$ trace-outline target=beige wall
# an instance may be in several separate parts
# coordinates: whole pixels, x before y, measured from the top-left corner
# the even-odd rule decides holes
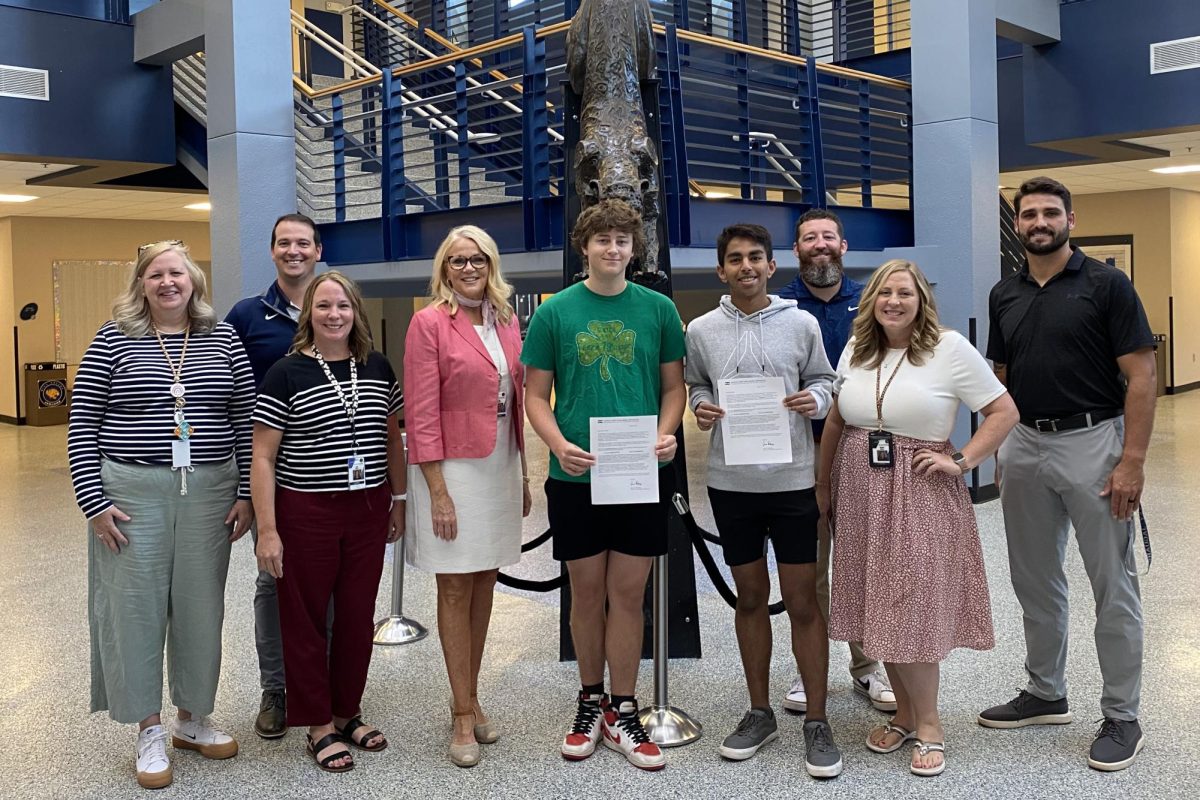
[[[1200,381],[1200,326],[1195,322],[1200,319],[1200,193],[1182,190],[1171,190],[1171,242],[1172,252],[1171,281],[1174,306],[1174,334],[1173,351],[1175,375],[1174,385],[1181,387]]]
[[[0,416],[16,417],[16,401],[14,393],[14,359],[10,333],[14,324],[20,325],[20,350],[15,360],[17,366],[32,361],[52,361],[55,357],[53,262],[57,260],[134,260],[138,246],[147,242],[178,238],[187,242],[196,261],[211,260],[208,224],[202,223],[20,217],[0,219],[0,336],[4,340],[0,350]],[[39,311],[36,320],[14,323],[16,312],[27,302],[38,303]]]
[[[12,276],[13,272],[11,230],[11,218],[0,219],[0,416],[15,417],[15,382],[12,337],[12,332],[19,309],[14,306],[13,285]]]
[[[1167,333],[1169,329],[1169,299],[1172,294],[1172,189],[1156,189],[1132,192],[1077,195],[1073,197],[1076,225],[1072,235],[1076,237],[1133,235],[1133,283],[1146,310],[1152,332]]]

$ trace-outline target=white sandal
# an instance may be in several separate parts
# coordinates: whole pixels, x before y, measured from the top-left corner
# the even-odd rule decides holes
[[[912,774],[924,777],[933,777],[941,774],[945,768],[945,747],[944,743],[933,742],[927,743],[915,737],[913,741],[914,756],[924,757],[932,752],[939,752],[943,754],[941,763],[933,767],[918,767],[910,763],[910,770]]]
[[[867,748],[874,752],[884,754],[890,753],[900,749],[907,742],[916,739],[916,732],[908,730],[890,721],[874,728],[869,732],[866,741]],[[890,746],[881,746],[872,742],[874,732],[882,730],[884,738],[895,733],[903,737]]]

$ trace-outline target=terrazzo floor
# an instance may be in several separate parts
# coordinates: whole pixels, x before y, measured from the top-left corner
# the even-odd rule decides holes
[[[304,754],[301,731],[269,743],[252,733],[259,693],[252,624],[254,561],[249,536],[235,545],[227,592],[223,674],[214,718],[241,742],[241,754],[227,762],[209,762],[192,753],[173,753],[175,783],[155,796],[193,798],[619,797],[879,797],[1169,798],[1193,796],[1199,790],[1200,626],[1196,596],[1200,563],[1195,521],[1200,514],[1200,392],[1162,398],[1147,469],[1146,509],[1155,548],[1154,567],[1142,583],[1147,624],[1142,720],[1149,742],[1132,769],[1109,775],[1089,770],[1084,759],[1098,721],[1100,684],[1091,634],[1091,594],[1076,550],[1067,551],[1073,613],[1069,674],[1075,724],[1010,731],[984,730],[973,721],[979,709],[1009,699],[1024,682],[1020,612],[1011,592],[998,502],[977,507],[992,595],[997,646],[992,652],[957,651],[944,663],[941,708],[947,736],[947,772],[935,779],[909,775],[906,751],[880,756],[861,744],[868,728],[885,718],[850,689],[845,644],[832,644],[829,716],[844,754],[845,772],[835,780],[817,783],[803,772],[802,717],[779,713],[781,739],[744,763],[724,762],[715,750],[748,704],[732,627],[732,614],[696,563],[703,659],[671,662],[671,701],[703,722],[706,734],[694,744],[668,751],[668,768],[657,774],[640,773],[604,747],[584,763],[564,763],[556,749],[570,719],[577,677],[573,664],[557,662],[558,595],[498,591],[480,695],[504,734],[473,770],[456,769],[444,755],[449,731],[448,690],[436,635],[433,576],[408,570],[405,613],[431,627],[431,637],[413,645],[376,649],[364,704],[365,717],[390,735],[389,751],[358,756],[359,768],[344,776],[321,774]],[[72,499],[65,452],[65,429],[4,426],[0,432],[0,633],[0,798],[116,798],[145,796],[134,780],[134,727],[115,724],[103,714],[89,715],[84,523]],[[687,424],[692,491],[700,524],[712,529],[703,489],[704,439],[689,416]],[[784,616],[774,618],[773,700],[777,708],[793,674]],[[514,574],[541,580],[558,574],[547,545],[527,556]],[[527,540],[545,529],[544,498],[535,491],[537,506],[525,529]],[[535,487],[545,474],[544,452],[530,452]],[[640,686],[643,702],[651,699],[651,664],[643,663]],[[385,572],[376,617],[387,614],[389,572]]]

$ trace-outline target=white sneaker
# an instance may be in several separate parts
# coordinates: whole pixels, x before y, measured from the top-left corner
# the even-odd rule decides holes
[[[147,789],[158,789],[170,785],[173,779],[172,768],[166,752],[166,732],[161,724],[145,728],[139,734],[137,742],[137,757],[136,761],[137,779],[140,786]]]
[[[801,675],[797,673],[786,695],[782,705],[785,710],[796,712],[806,712],[807,708],[807,699],[805,686]]]
[[[232,737],[215,727],[207,717],[194,717],[185,721],[175,719],[173,726],[172,744],[176,748],[196,751],[208,759],[225,759],[235,756],[238,752],[238,743]]]
[[[885,712],[895,712],[897,708],[896,698],[886,674],[879,671],[874,671],[854,681],[854,688],[857,693],[867,697],[876,709]]]

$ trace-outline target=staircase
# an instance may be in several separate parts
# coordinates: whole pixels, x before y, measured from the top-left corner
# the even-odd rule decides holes
[[[293,14],[293,28],[301,53],[301,70],[294,80],[298,208],[319,222],[329,250],[350,264],[423,258],[448,226],[472,221],[493,230],[504,251],[557,250],[563,246],[566,166],[563,133],[566,22],[560,21],[466,48],[383,0],[360,0],[342,11],[353,23],[354,50]],[[853,218],[857,246],[876,248],[912,244],[910,98],[908,83],[817,62],[817,58],[764,50],[728,38],[689,31],[670,23],[655,28],[658,57],[663,199],[672,247],[711,247],[716,233],[733,218],[755,219],[783,230],[808,206],[836,206],[843,218]],[[178,111],[204,130],[204,56],[197,55],[176,63],[174,76]],[[345,79],[326,78],[306,73],[307,53],[319,47],[345,64]],[[530,3],[508,11],[554,16],[553,3]],[[203,168],[202,152],[189,156]],[[744,19],[730,30],[745,30]]]

